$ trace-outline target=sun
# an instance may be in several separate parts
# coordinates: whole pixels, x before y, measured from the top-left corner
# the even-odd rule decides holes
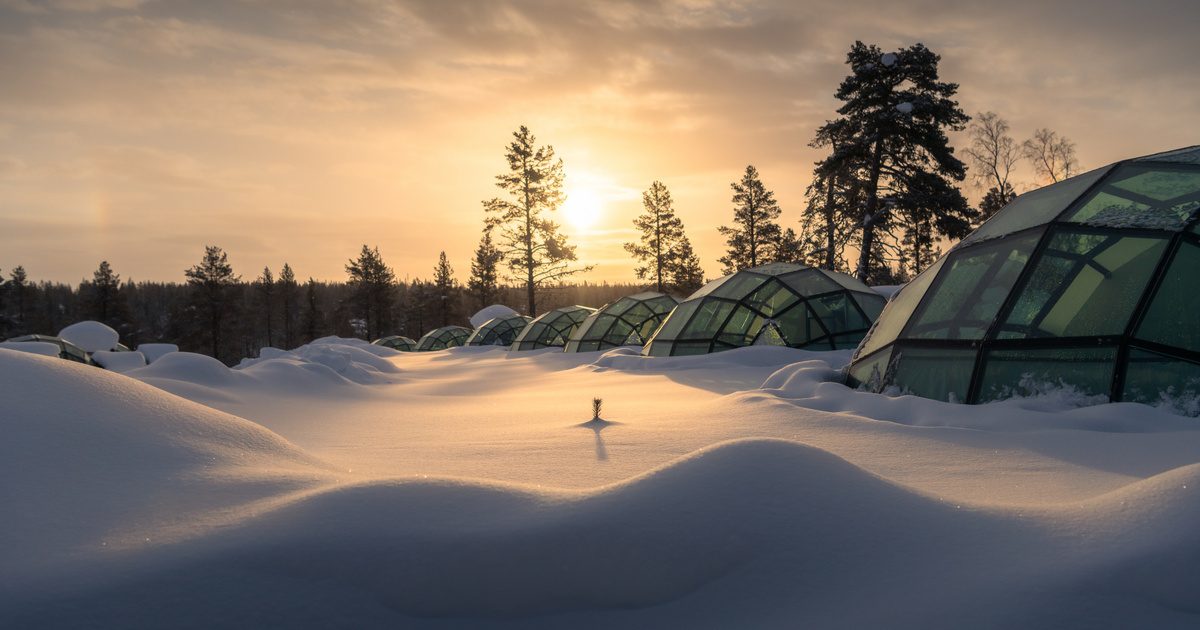
[[[603,205],[600,195],[593,189],[582,187],[576,187],[567,190],[567,198],[561,208],[565,221],[577,230],[587,230],[596,224],[600,218],[603,209]]]

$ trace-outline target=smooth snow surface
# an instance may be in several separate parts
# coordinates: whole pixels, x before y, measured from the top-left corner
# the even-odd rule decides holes
[[[833,381],[851,353],[751,347],[706,356],[654,358],[623,348],[604,353],[510,352],[484,347],[425,353],[372,354],[353,341],[326,339],[292,351],[268,350],[235,370],[202,356],[174,352],[126,376],[61,360],[0,350],[0,501],[0,627],[583,627],[1194,628],[1200,621],[1200,423],[1144,405],[1112,404],[1084,407],[1067,393],[968,407],[915,398],[855,392]],[[361,383],[330,367],[343,359],[372,375]],[[591,421],[591,398],[603,398],[602,420]]]
[[[871,289],[884,297],[889,299],[903,287],[903,283],[898,285],[886,285],[872,286]]]
[[[93,361],[100,366],[106,369],[117,372],[125,372],[142,367],[146,366],[147,362],[145,356],[140,352],[135,351],[131,352],[121,351],[97,351],[92,354]]]
[[[477,312],[468,319],[473,328],[477,328],[487,321],[496,318],[505,318],[519,315],[519,313],[510,307],[498,304],[494,304],[486,307]]]
[[[114,329],[102,323],[94,321],[82,321],[68,326],[59,331],[58,336],[89,353],[116,348],[119,342],[119,335]]]
[[[176,344],[160,343],[144,343],[137,346],[137,351],[141,352],[145,358],[147,363],[152,363],[161,357],[167,354],[180,351]]]

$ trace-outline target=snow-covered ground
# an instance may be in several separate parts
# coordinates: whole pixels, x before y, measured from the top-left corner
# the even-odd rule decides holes
[[[701,357],[647,358],[625,349],[604,353],[510,352],[486,346],[412,355],[360,343],[326,340],[289,352],[270,350],[232,370],[199,354],[169,353],[121,374],[28,353],[0,350],[0,627],[786,627],[1120,627],[1198,627],[1200,621],[1200,421],[1134,403],[1085,406],[1068,392],[973,407],[856,392],[833,381],[849,353],[754,347]],[[591,421],[591,398],[603,398],[602,421]]]

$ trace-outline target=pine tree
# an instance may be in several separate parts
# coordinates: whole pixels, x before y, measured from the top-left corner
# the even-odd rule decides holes
[[[373,249],[364,244],[358,258],[348,262],[346,266],[356,312],[364,321],[366,336],[373,340],[380,337],[385,327],[390,324],[394,295],[395,275],[391,268],[385,264],[377,247]]]
[[[495,302],[499,289],[498,265],[502,258],[500,251],[496,248],[492,240],[490,228],[485,228],[478,247],[475,252],[471,267],[471,276],[468,281],[468,290],[477,311]]]
[[[319,337],[324,329],[323,319],[319,304],[316,281],[310,276],[305,286],[305,292],[303,318],[303,328],[306,342],[310,342]]]
[[[434,289],[439,309],[440,320],[443,327],[448,325],[454,308],[458,301],[458,284],[453,275],[453,269],[449,263],[445,251],[441,251],[438,262],[434,269]]]
[[[192,306],[200,319],[210,345],[211,355],[220,361],[223,329],[235,314],[237,304],[235,299],[240,276],[234,274],[226,253],[218,246],[206,246],[204,255],[200,263],[185,271],[187,282],[191,289]]]
[[[853,72],[840,84],[835,96],[845,104],[837,110],[842,117],[821,127],[817,134],[835,135],[845,143],[836,150],[829,168],[862,180],[863,200],[858,220],[860,257],[854,273],[865,282],[872,279],[873,258],[880,254],[876,242],[890,233],[894,210],[927,208],[939,215],[933,225],[951,230],[943,236],[958,237],[957,226],[967,224],[974,215],[959,192],[962,204],[950,203],[955,183],[965,179],[965,167],[948,144],[947,130],[962,130],[969,119],[952,98],[959,86],[938,80],[939,57],[920,43],[894,53],[884,53],[876,46],[856,42],[846,58]]]
[[[278,290],[282,310],[283,338],[285,349],[291,349],[294,345],[294,338],[296,318],[296,301],[299,288],[293,271],[289,264],[285,262],[282,267],[278,280]]]
[[[773,262],[796,263],[803,263],[804,259],[804,255],[803,246],[800,239],[792,228],[789,227],[781,232],[771,251],[770,260]]]
[[[689,295],[701,287],[705,283],[704,272],[689,240],[686,235],[681,235],[672,252],[666,272],[667,280],[667,288],[681,296]]]
[[[575,247],[567,244],[566,237],[558,232],[559,226],[545,215],[556,211],[564,199],[562,162],[556,158],[552,146],[535,147],[536,139],[527,127],[522,126],[513,134],[514,140],[508,145],[505,156],[509,169],[496,177],[496,185],[511,196],[512,201],[496,198],[483,202],[488,218],[488,225],[500,230],[501,254],[513,272],[523,275],[526,287],[527,311],[530,316],[536,316],[536,290],[548,283],[591,269],[591,267],[571,268],[570,263],[576,260]]]
[[[661,181],[654,181],[642,195],[644,212],[634,219],[634,225],[640,233],[639,243],[624,243],[624,249],[643,265],[635,268],[636,278],[643,280],[650,278],[654,280],[656,291],[663,292],[668,280],[669,269],[674,262],[673,257],[683,236],[683,224],[674,211],[672,198],[669,191]]]
[[[773,221],[778,218],[781,212],[772,192],[765,188],[754,166],[748,165],[741,181],[730,184],[734,193],[731,200],[734,204],[734,227],[720,226],[718,232],[727,237],[728,253],[717,261],[724,265],[723,273],[727,274],[768,263],[780,236],[780,226]]]
[[[1005,188],[1001,189],[994,187],[988,189],[980,203],[979,208],[979,216],[976,222],[980,223],[994,215],[1005,206],[1013,201],[1017,196],[1015,190],[1006,181]]]
[[[273,347],[274,343],[273,327],[275,294],[275,280],[269,266],[266,266],[256,282],[255,288],[259,296],[259,300],[263,310],[266,336],[266,346]]]
[[[114,272],[107,261],[102,261],[97,269],[93,274],[93,279],[86,288],[88,293],[87,308],[87,315],[92,318],[105,323],[111,323],[121,310],[120,304],[123,297],[120,285],[120,276]]]
[[[845,262],[844,253],[847,244],[855,238],[863,187],[857,175],[862,169],[862,163],[855,160],[852,127],[848,121],[831,121],[819,130],[810,146],[817,149],[825,148],[831,151],[830,156],[815,165],[812,181],[806,190],[806,203],[802,213],[801,246],[804,252],[804,260],[810,265],[830,270],[845,271],[848,267]]]
[[[12,298],[15,307],[16,323],[20,330],[25,330],[27,326],[28,309],[31,304],[31,299],[32,288],[29,284],[27,274],[23,266],[18,265],[10,273],[10,278],[7,289],[9,294]]]

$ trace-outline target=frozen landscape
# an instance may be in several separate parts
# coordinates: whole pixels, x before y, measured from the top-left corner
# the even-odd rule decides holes
[[[1068,390],[974,407],[855,391],[835,382],[850,353],[754,347],[695,357],[651,358],[628,349],[589,353],[468,348],[406,354],[352,340],[327,338],[289,352],[269,350],[233,369],[202,355],[169,352],[123,374],[11,349],[0,349],[1,431],[0,626],[7,627],[831,627],[972,628],[1005,627],[1196,627],[1200,619],[1200,424],[1168,410],[1130,403],[1093,404]],[[591,419],[592,397],[604,399],[600,420]]]

